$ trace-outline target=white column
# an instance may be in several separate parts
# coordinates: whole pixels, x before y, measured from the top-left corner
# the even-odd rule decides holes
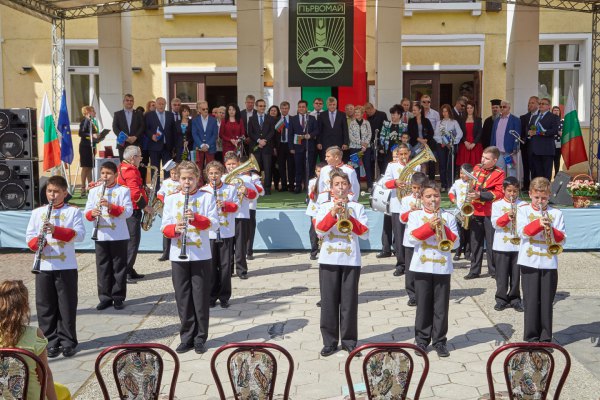
[[[375,26],[376,38],[376,108],[383,110],[387,109],[392,105],[398,103],[402,97],[402,52],[401,33],[402,35],[401,23],[404,11],[404,1],[400,0],[377,0],[375,8],[376,16]]]
[[[291,106],[291,113],[295,113],[296,105],[301,98],[301,87],[288,87],[289,55],[289,0],[273,0],[273,60],[274,64],[273,103],[277,105],[282,101],[286,100],[290,102]]]
[[[238,66],[237,79],[238,104],[243,106],[246,95],[252,94],[258,99],[263,97],[264,78],[263,37],[263,0],[237,0],[237,62]]]
[[[506,99],[511,103],[513,112],[518,115],[526,113],[529,96],[538,96],[538,71],[539,49],[539,8],[519,5],[507,5],[507,47],[506,70]]]

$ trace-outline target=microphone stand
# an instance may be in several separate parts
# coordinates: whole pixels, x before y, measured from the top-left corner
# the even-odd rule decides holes
[[[525,143],[518,133],[514,130],[509,130],[509,134],[515,138],[516,149],[517,149],[515,153],[516,157],[513,161],[516,165],[517,175],[517,179],[519,183],[519,192],[520,192],[522,185],[521,167],[518,159],[520,154],[520,144],[524,144]]]
[[[89,137],[91,150],[92,162],[92,177],[93,181],[97,181],[97,175],[95,167],[96,166],[95,159],[94,149],[93,136],[93,123],[92,118],[90,115],[89,122],[90,126],[89,131]]]
[[[380,169],[378,164],[379,150],[379,133],[380,133],[379,129],[376,129],[375,132],[374,141],[374,145],[373,150],[375,153],[374,159],[375,163],[374,168],[374,181],[376,181],[379,179]]]

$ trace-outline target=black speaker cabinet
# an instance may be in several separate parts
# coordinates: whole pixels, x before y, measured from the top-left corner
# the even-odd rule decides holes
[[[498,12],[502,11],[502,2],[500,1],[486,1],[486,11],[489,12]]]
[[[33,159],[37,158],[37,134],[36,109],[25,108],[27,109],[0,109],[0,159]]]
[[[36,178],[38,175],[38,165],[37,161],[25,160],[0,160],[0,211],[13,210],[30,210],[36,207],[39,202],[38,191],[36,185]]]
[[[567,185],[571,180],[570,176],[566,173],[561,171],[557,173],[554,180],[551,185],[551,193],[550,197],[549,202],[553,204],[558,204],[568,206],[573,206],[573,200],[571,196],[567,190]]]

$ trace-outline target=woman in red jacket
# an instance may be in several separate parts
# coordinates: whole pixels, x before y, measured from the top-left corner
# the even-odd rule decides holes
[[[221,123],[219,133],[223,146],[223,155],[230,151],[237,152],[238,146],[242,146],[245,139],[246,134],[243,122],[241,119],[241,114],[239,108],[236,104],[230,103],[227,107],[227,116]]]

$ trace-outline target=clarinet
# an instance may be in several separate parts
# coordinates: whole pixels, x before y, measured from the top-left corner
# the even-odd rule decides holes
[[[185,188],[185,196],[183,210],[183,217],[186,222],[184,229],[181,235],[181,239],[182,243],[180,255],[177,257],[181,260],[188,260],[187,249],[187,234],[189,222],[186,216],[188,210],[189,194],[189,188]]]
[[[222,243],[223,241],[221,237],[220,228],[220,220],[219,222],[219,226],[216,233],[217,237],[215,242],[218,243]],[[216,185],[216,180],[213,180],[213,184],[215,201],[216,203],[218,199],[218,193]]]
[[[43,221],[42,226],[38,235],[38,247],[36,251],[34,262],[31,272],[34,274],[39,274],[41,269],[41,263],[43,250],[46,244],[46,232],[44,228],[45,223],[50,219],[53,206],[53,200],[50,200],[49,202],[45,219]]]
[[[95,220],[93,232],[91,238],[92,240],[97,241],[98,239],[98,233],[100,221],[100,215],[98,215]],[[103,181],[102,193],[101,194],[100,199],[96,208],[100,208],[100,203],[105,194],[106,188],[106,181]]]

